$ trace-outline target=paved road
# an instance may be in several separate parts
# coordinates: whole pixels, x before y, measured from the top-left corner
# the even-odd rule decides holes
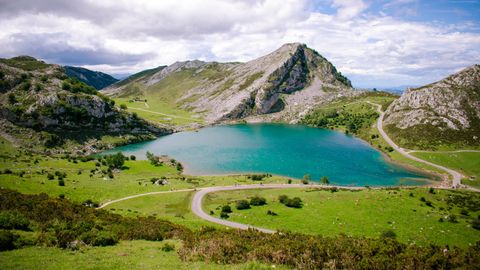
[[[366,101],[370,104],[377,106],[377,111],[381,114],[377,122],[377,128],[379,132],[388,144],[392,147],[398,152],[402,155],[408,158],[431,166],[437,168],[446,172],[452,176],[452,186],[456,188],[461,186],[461,180],[463,176],[458,172],[440,165],[424,160],[409,154],[406,150],[400,147],[393,142],[388,136],[383,129],[383,120],[385,112],[381,110],[382,105]]]
[[[154,195],[167,193],[184,192],[191,191],[195,191],[195,189],[182,189],[180,190],[161,191],[156,192],[152,192],[139,194],[125,197],[115,200],[110,201],[105,203],[98,207],[96,208],[99,209],[103,208],[111,204],[126,200],[144,196]]]
[[[254,185],[247,185],[225,186],[219,186],[204,188],[200,190],[194,195],[191,206],[192,212],[199,217],[205,220],[229,227],[245,230],[251,228],[267,233],[275,233],[276,231],[268,229],[252,226],[251,225],[234,222],[223,219],[218,218],[211,216],[203,211],[202,204],[203,199],[205,195],[212,192],[234,190],[257,189],[271,189],[294,188],[304,188],[319,187],[317,188],[334,187],[356,190],[365,189],[362,187],[351,187],[329,186],[313,184],[308,185],[298,184],[256,184]]]

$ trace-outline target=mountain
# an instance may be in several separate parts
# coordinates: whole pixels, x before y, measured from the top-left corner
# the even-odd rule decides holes
[[[110,85],[115,83],[120,80],[115,78],[108,74],[79,67],[68,66],[64,66],[65,72],[67,76],[76,78],[81,81],[93,87],[98,90],[102,89]]]
[[[301,115],[318,104],[341,96],[354,95],[356,91],[352,91],[351,82],[339,72],[330,62],[315,51],[300,43],[290,43],[282,46],[275,51],[267,55],[245,63],[225,63],[194,61],[177,62],[169,66],[162,66],[136,74],[107,88],[102,92],[109,96],[117,98],[139,98],[157,101],[164,105],[184,110],[197,115],[210,123],[214,123],[242,119],[254,121],[298,121]]]
[[[144,139],[171,132],[171,130],[155,126],[141,119],[135,114],[129,113],[116,107],[114,101],[101,94],[95,89],[76,79],[68,77],[61,66],[48,64],[28,56],[22,56],[9,59],[0,59],[0,135],[13,143],[33,149],[40,146],[56,147],[59,152],[67,149],[71,143],[81,147],[88,141],[97,140],[101,141],[103,136],[109,136],[114,137],[116,141],[126,140],[133,141]],[[84,151],[94,151],[95,145],[90,145],[90,148]]]
[[[386,112],[384,124],[394,140],[404,147],[425,149],[448,145],[453,145],[457,147],[474,146],[480,146],[480,65],[474,65],[437,82],[421,87],[407,90],[403,95],[389,106]]]

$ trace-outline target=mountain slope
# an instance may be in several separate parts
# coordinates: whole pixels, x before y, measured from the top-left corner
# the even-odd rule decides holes
[[[98,90],[102,89],[106,87],[119,81],[119,80],[115,78],[108,74],[79,67],[68,66],[64,66],[65,72],[67,76],[76,78],[81,81],[93,87]]]
[[[113,97],[138,97],[161,102],[167,106],[172,106],[196,114],[211,123],[248,118],[246,119],[262,118],[258,121],[269,121],[273,120],[294,121],[299,119],[299,115],[315,105],[335,97],[353,94],[350,81],[339,73],[332,64],[313,50],[303,45],[296,43],[284,45],[277,50],[267,55],[245,63],[224,63],[195,61],[177,62],[167,67],[162,67],[155,71],[148,72],[144,75],[136,75],[126,83],[122,81],[105,89],[104,93]]]
[[[408,90],[397,100],[392,103],[386,112],[385,123],[387,131],[391,134],[394,140],[404,147],[425,149],[429,148],[453,146],[459,147],[480,146],[480,65],[474,65],[448,77],[440,81],[418,88]]]
[[[2,128],[0,135],[22,146],[40,149],[44,146],[57,148],[59,152],[66,150],[65,143],[71,143],[81,146],[87,141],[94,139],[99,139],[103,136],[108,135],[116,137],[121,136],[130,140],[137,140],[171,132],[170,130],[154,126],[134,115],[121,110],[115,107],[114,101],[99,93],[96,89],[66,75],[64,69],[57,65],[50,65],[30,57],[23,56],[10,59],[0,59],[0,124]],[[95,150],[90,147],[89,151]]]

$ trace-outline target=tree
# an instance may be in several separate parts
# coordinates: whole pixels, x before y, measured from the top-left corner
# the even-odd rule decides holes
[[[146,155],[147,159],[149,160],[151,164],[155,166],[159,166],[161,165],[161,161],[160,161],[159,157],[156,156],[152,153],[148,151],[147,150]]]
[[[249,209],[250,207],[250,203],[246,200],[240,200],[236,202],[236,208],[239,210]]]
[[[105,157],[105,158],[107,166],[108,166],[111,168],[115,168],[120,169],[123,167],[126,157],[120,152],[117,153],[112,155],[109,155]]]
[[[321,183],[327,185],[330,183],[329,180],[330,179],[326,176],[322,176],[320,180]]]

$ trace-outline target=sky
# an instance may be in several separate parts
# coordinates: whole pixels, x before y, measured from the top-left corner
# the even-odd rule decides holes
[[[20,55],[30,55],[50,63],[79,66],[121,77],[146,69],[171,64],[177,61],[197,59],[207,61],[249,61],[273,51],[285,43],[294,42],[305,43],[328,59],[359,88],[384,88],[431,83],[471,65],[480,63],[480,0],[303,0],[164,0],[160,1],[136,0],[77,0],[73,1],[55,0],[0,0],[0,58],[8,58]]]

